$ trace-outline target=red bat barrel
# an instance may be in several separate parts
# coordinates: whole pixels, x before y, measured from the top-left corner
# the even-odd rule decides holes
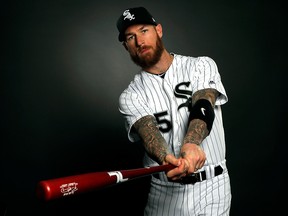
[[[137,178],[143,177],[151,174],[164,171],[168,171],[176,167],[168,163],[168,165],[162,165],[158,166],[135,169],[115,171],[103,172],[95,172],[77,175],[57,178],[53,179],[45,180],[39,182],[36,189],[36,193],[38,198],[47,201],[54,199],[71,195],[75,195],[86,192],[114,185]]]

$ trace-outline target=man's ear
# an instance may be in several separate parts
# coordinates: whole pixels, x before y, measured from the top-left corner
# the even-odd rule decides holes
[[[160,24],[159,23],[156,27],[156,31],[160,38],[162,38],[163,34],[162,25]]]
[[[124,49],[128,50],[128,48],[125,42],[122,43],[122,45],[126,48]]]

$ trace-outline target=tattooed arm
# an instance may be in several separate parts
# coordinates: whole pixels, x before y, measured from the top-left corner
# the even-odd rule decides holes
[[[154,116],[149,115],[141,118],[134,124],[134,128],[142,139],[144,147],[146,151],[149,155],[153,159],[160,164],[165,164],[170,163],[177,167],[171,170],[166,173],[168,178],[175,179],[180,179],[184,172],[185,176],[186,174],[187,168],[184,163],[182,158],[180,159],[176,158],[169,150],[168,146],[165,140],[159,130],[156,120]]]
[[[149,115],[141,118],[134,125],[134,127],[139,135],[142,139],[144,147],[148,154],[156,161],[160,164],[162,164],[165,160],[165,156],[166,158],[167,154],[171,154],[169,151],[167,144],[165,140],[161,134],[158,128],[158,126],[156,120],[154,116]]]
[[[200,145],[203,140],[205,139],[208,134],[208,130],[207,129],[206,124],[203,120],[197,119],[193,119],[189,124],[189,126],[186,135],[184,139],[184,144],[187,143],[194,143],[198,145]],[[214,109],[216,99],[218,95],[219,94],[217,90],[213,89],[204,89],[195,93],[192,98],[192,106],[200,99],[204,99],[208,100],[211,104]]]
[[[181,157],[185,159],[186,166],[188,166],[188,173],[194,172],[201,168],[205,164],[206,157],[205,153],[199,146],[202,142],[208,135],[208,131],[206,123],[200,119],[193,119],[189,124],[188,128],[181,150]],[[219,94],[217,90],[213,89],[204,89],[195,93],[192,98],[192,106],[200,99],[207,99],[211,104],[214,109],[216,99]]]

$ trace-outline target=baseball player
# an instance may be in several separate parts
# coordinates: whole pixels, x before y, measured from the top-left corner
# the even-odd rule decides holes
[[[146,151],[143,161],[144,166],[153,166],[170,163],[176,167],[168,172],[152,175],[150,189],[144,215],[155,216],[161,215],[165,216],[212,215],[229,215],[231,199],[230,181],[225,158],[225,141],[221,110],[221,105],[226,103],[228,99],[219,74],[216,63],[209,57],[204,56],[198,57],[185,56],[169,52],[165,48],[161,39],[163,35],[162,27],[144,7],[126,8],[117,21],[118,38],[130,55],[132,61],[140,67],[141,71],[135,75],[134,79],[119,97],[119,109],[124,117],[129,140],[133,142],[141,140]]]

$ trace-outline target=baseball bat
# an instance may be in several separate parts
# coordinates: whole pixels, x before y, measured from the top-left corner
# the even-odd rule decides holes
[[[82,174],[63,177],[53,179],[43,180],[38,183],[36,189],[36,194],[38,198],[43,200],[48,201],[59,198],[78,194],[88,192],[93,190],[100,189],[111,186],[134,179],[139,178],[163,171],[168,171],[176,167],[170,163],[166,165],[162,165],[142,168],[116,171],[108,171],[86,173]]]

